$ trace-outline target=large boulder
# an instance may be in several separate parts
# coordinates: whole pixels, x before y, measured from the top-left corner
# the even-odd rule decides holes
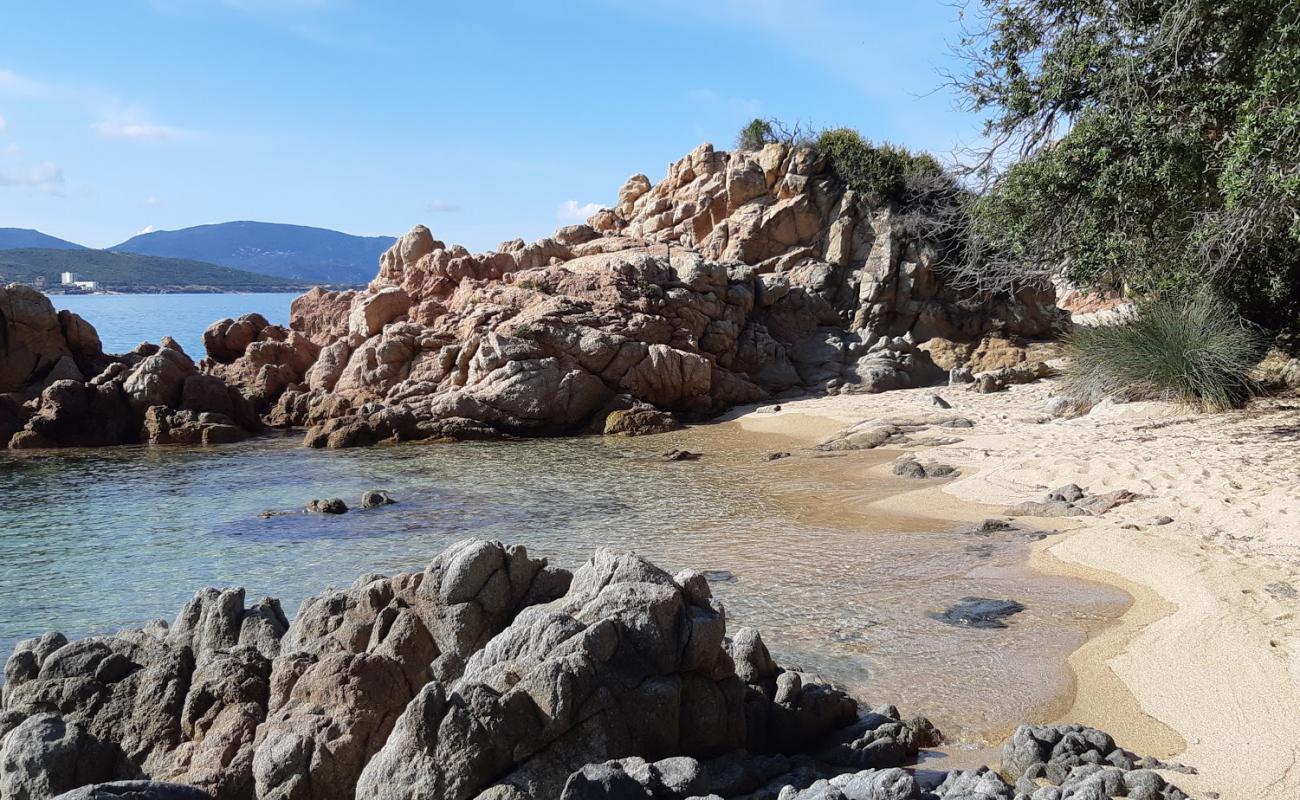
[[[0,394],[21,391],[40,383],[63,358],[73,359],[73,355],[58,315],[49,299],[37,290],[18,284],[0,287]],[[87,343],[78,339],[79,348]]]

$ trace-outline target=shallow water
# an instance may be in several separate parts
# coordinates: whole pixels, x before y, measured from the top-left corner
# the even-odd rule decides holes
[[[17,639],[55,627],[74,637],[172,616],[200,586],[243,585],[251,596],[276,595],[291,615],[302,599],[331,585],[346,585],[362,572],[419,569],[450,542],[473,535],[517,542],[563,566],[576,567],[600,545],[641,552],[667,569],[723,570],[712,585],[728,609],[730,629],[755,624],[779,660],[819,672],[871,703],[895,702],[907,713],[926,713],[951,735],[966,741],[995,740],[1019,721],[1052,717],[1071,688],[1064,662],[1089,627],[1120,612],[1126,597],[1103,587],[1035,574],[1022,566],[1028,544],[1013,534],[973,536],[955,525],[846,512],[845,497],[870,498],[908,487],[899,480],[855,487],[838,459],[816,459],[805,453],[769,464],[762,457],[772,442],[739,435],[728,425],[641,439],[586,438],[508,443],[409,445],[338,451],[304,449],[296,438],[263,439],[207,450],[130,448],[0,457],[0,644],[6,652]],[[1027,608],[999,631],[953,627],[927,616],[968,595],[1020,600]],[[257,519],[263,509],[297,509],[311,497],[340,496],[352,504],[366,488],[387,488],[400,504],[333,517],[299,514]],[[680,445],[706,453],[700,461],[661,463],[647,457]]]
[[[214,294],[197,294],[49,295],[57,310],[68,309],[89,320],[97,329],[106,353],[125,353],[144,341],[158,343],[164,335],[170,335],[178,341],[189,355],[197,360],[203,356],[202,333],[212,323],[226,317],[235,318],[246,313],[261,313],[271,324],[288,325],[290,302],[300,293]]]

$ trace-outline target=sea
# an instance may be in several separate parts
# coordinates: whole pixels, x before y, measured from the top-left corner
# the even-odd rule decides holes
[[[193,294],[123,294],[49,295],[58,310],[67,309],[90,321],[99,333],[105,352],[123,353],[146,341],[157,344],[164,335],[171,335],[196,362],[205,355],[202,343],[202,333],[212,323],[225,318],[235,318],[246,313],[261,313],[271,324],[288,325],[291,301],[299,293],[260,293],[248,294],[197,293]]]
[[[212,449],[144,446],[46,452],[0,452],[0,650],[49,629],[80,638],[173,617],[200,587],[243,586],[249,603],[265,595],[278,597],[291,617],[303,599],[367,573],[423,569],[448,544],[470,536],[518,543],[566,568],[577,568],[601,546],[643,554],[671,572],[688,568],[706,571],[733,631],[743,625],[758,627],[777,659],[841,684],[865,700],[928,715],[957,742],[996,742],[1021,720],[1045,721],[1062,712],[1074,685],[1065,660],[1090,632],[1124,610],[1128,596],[1098,585],[1038,573],[1025,566],[1033,537],[1011,532],[978,533],[961,524],[879,513],[872,501],[916,487],[900,477],[864,478],[862,459],[891,460],[893,454],[862,453],[823,459],[793,439],[744,432],[733,424],[712,424],[660,436],[625,438],[591,436],[518,442],[414,443],[345,450],[305,449],[299,433],[276,433]],[[254,310],[284,324],[292,295],[118,295],[53,298],[95,324],[107,350],[123,350],[170,333],[196,356],[202,330],[214,320]],[[1016,600],[1027,609],[994,630],[948,625],[933,618],[951,604],[969,596]],[[354,507],[369,488],[387,490],[397,504],[332,516],[302,513],[307,500],[338,496]],[[656,457],[675,447],[702,453],[698,461],[668,462]],[[776,449],[794,455],[769,461]]]

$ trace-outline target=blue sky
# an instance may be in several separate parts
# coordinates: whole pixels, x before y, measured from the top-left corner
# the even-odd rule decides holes
[[[481,251],[518,235],[530,240],[583,217],[584,206],[611,204],[624,178],[640,171],[659,181],[669,163],[704,141],[728,148],[741,124],[756,116],[857,128],[870,137],[943,153],[976,141],[979,121],[956,109],[956,97],[939,89],[957,31],[954,10],[946,1],[905,3],[834,0],[552,0],[548,2],[401,2],[393,0],[0,0],[0,227],[28,227],[92,246],[111,246],[143,230],[243,219],[314,225],[360,234],[398,234],[422,222],[439,237]]]

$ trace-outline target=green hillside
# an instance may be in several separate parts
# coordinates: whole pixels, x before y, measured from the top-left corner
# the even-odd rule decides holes
[[[99,281],[103,290],[123,292],[147,292],[292,291],[306,288],[310,284],[299,280],[271,277],[199,261],[89,249],[77,250],[27,248],[0,251],[0,285],[10,283],[33,283],[39,275],[44,277],[47,291],[58,291],[61,273],[65,271],[76,273],[80,280]]]

